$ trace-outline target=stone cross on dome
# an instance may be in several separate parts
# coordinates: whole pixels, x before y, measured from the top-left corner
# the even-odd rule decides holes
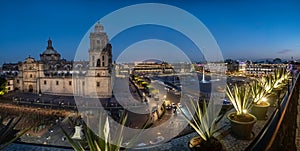
[[[97,32],[103,32],[104,31],[104,27],[102,26],[100,22],[96,22],[98,23],[96,24],[94,29],[96,33]]]

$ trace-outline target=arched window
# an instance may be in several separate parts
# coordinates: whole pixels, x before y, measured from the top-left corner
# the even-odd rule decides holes
[[[97,59],[97,67],[100,67],[100,59]]]

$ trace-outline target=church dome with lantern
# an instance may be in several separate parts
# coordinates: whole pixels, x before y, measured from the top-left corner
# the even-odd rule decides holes
[[[55,61],[59,61],[61,58],[60,59],[61,55],[53,48],[52,43],[52,41],[49,37],[48,44],[48,45],[46,49],[40,56],[40,60],[44,62]]]

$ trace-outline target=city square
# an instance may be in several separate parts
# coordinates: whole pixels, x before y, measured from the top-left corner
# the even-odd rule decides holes
[[[75,2],[71,4],[67,2],[22,2],[17,5],[7,2],[0,2],[6,6],[1,16],[4,18],[0,47],[4,51],[0,58],[0,150],[44,150],[65,151],[74,150],[137,150],[148,151],[157,150],[162,151],[201,150],[228,151],[251,150],[298,150],[300,146],[299,119],[299,82],[300,58],[298,41],[300,33],[296,14],[300,13],[297,7],[298,3],[289,1],[273,3],[267,2],[221,2],[217,3],[200,1],[181,3],[177,2],[157,3],[146,1],[144,3],[130,2]],[[15,13],[26,16],[18,22],[7,18],[16,16],[9,8],[19,8]],[[56,8],[58,12],[45,12],[41,7]],[[14,27],[23,21],[24,26],[13,32]],[[61,24],[52,24],[56,18]],[[284,13],[278,15],[279,7]]]

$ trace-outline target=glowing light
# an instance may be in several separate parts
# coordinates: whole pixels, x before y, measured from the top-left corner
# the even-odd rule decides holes
[[[248,112],[245,108],[243,111],[242,109],[243,114],[246,114]]]
[[[270,86],[266,86],[266,90],[270,90]]]
[[[268,99],[264,97],[261,99],[262,102],[266,102],[267,100]]]

